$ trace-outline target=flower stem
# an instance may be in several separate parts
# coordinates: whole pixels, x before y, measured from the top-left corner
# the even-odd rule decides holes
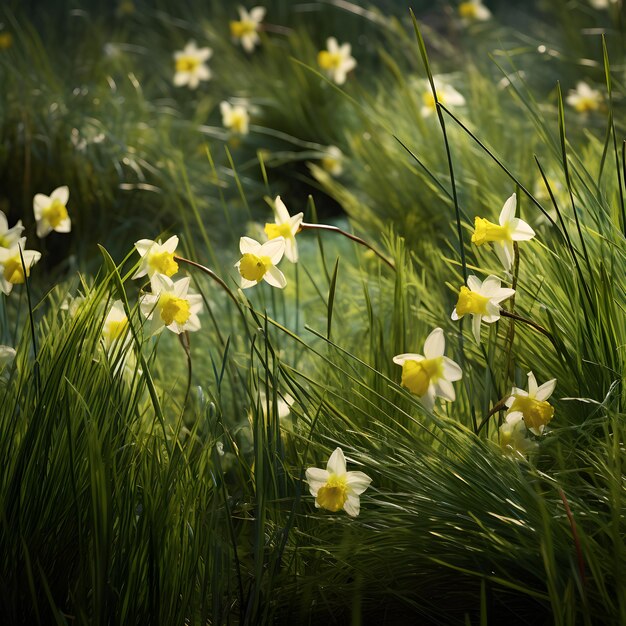
[[[534,328],[539,332],[543,334],[555,345],[555,341],[553,335],[549,331],[530,319],[525,318],[515,313],[500,309],[500,315],[518,321],[522,322]]]
[[[200,264],[190,260],[183,257],[175,256],[174,258],[177,262],[181,262],[189,265],[201,271],[209,276],[223,288],[231,299],[235,302],[235,304],[239,307],[239,302],[236,297],[232,291],[224,281],[212,270]]]

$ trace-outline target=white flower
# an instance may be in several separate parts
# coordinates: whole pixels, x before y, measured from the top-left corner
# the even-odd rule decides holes
[[[231,36],[236,40],[240,40],[245,51],[249,53],[253,51],[255,47],[260,41],[258,33],[261,23],[267,10],[261,6],[257,6],[248,11],[242,7],[238,7],[240,21],[231,21],[230,26]]]
[[[599,10],[606,9],[610,8],[611,5],[616,5],[620,0],[589,0],[590,5],[594,8]]]
[[[34,217],[37,223],[37,236],[42,238],[49,234],[53,230],[60,233],[68,233],[71,229],[71,221],[68,215],[66,206],[69,199],[69,190],[67,186],[62,186],[57,188],[48,196],[41,194],[35,194],[33,202]]]
[[[220,102],[220,109],[222,117],[222,122],[224,127],[239,135],[246,135],[249,131],[249,115],[246,107],[242,105],[232,105],[226,101]]]
[[[482,0],[468,0],[460,3],[458,7],[458,12],[463,23],[467,25],[472,22],[479,21],[485,21],[491,19],[491,13],[487,7],[483,5]]]
[[[514,241],[528,241],[535,236],[534,230],[525,222],[515,217],[516,205],[516,195],[512,194],[504,204],[499,217],[499,225],[493,223],[484,218],[475,217],[475,231],[472,236],[471,241],[479,246],[489,242],[494,243],[495,251],[505,270],[510,271],[514,256]]]
[[[466,102],[464,97],[453,87],[440,77],[433,77],[437,94],[438,101],[442,104],[448,107],[464,106]],[[432,91],[428,85],[422,96],[423,104],[421,111],[422,117],[426,118],[436,112],[436,103]]]
[[[521,413],[517,412],[513,414],[508,414],[499,429],[500,440],[500,444],[504,452],[508,454],[517,454],[526,455],[535,450],[538,446],[537,442],[528,437],[528,430],[523,421]]]
[[[327,40],[327,50],[323,50],[318,53],[318,64],[336,84],[341,85],[345,82],[347,73],[356,67],[357,63],[355,58],[351,56],[351,46],[348,42],[339,46],[336,37],[329,37]]]
[[[418,396],[425,407],[432,410],[437,396],[449,401],[454,401],[456,396],[452,382],[460,380],[462,376],[462,370],[458,364],[444,355],[445,347],[445,338],[442,328],[436,328],[429,335],[424,344],[424,355],[410,353],[398,355],[393,358],[394,363],[402,366],[402,385]]]
[[[329,146],[326,150],[326,154],[322,157],[321,162],[322,168],[331,174],[331,175],[336,177],[341,175],[343,171],[343,155],[340,149],[335,146]]]
[[[240,285],[242,289],[251,287],[264,280],[273,287],[283,288],[287,285],[284,274],[275,265],[281,260],[285,250],[285,238],[281,236],[261,244],[255,240],[248,237],[240,237],[240,250],[243,256],[235,265],[241,276]]]
[[[500,317],[500,302],[514,295],[515,290],[508,288],[501,288],[501,281],[496,276],[490,275],[482,282],[475,275],[467,277],[467,286],[461,286],[459,293],[457,304],[451,315],[453,320],[457,320],[470,312],[473,316],[472,325],[473,333],[477,343],[480,343],[480,329],[481,321],[488,323],[496,322]]]
[[[16,355],[16,350],[9,346],[4,345],[0,345],[0,371],[6,366],[10,364],[14,359]]]
[[[346,471],[346,462],[342,450],[338,446],[329,458],[326,470],[318,468],[308,468],[305,473],[311,495],[315,497],[315,506],[336,512],[342,509],[351,517],[357,517],[360,511],[360,496],[369,486],[372,479],[360,471]]]
[[[577,83],[576,89],[570,90],[568,95],[565,101],[579,113],[585,113],[598,110],[602,102],[602,94],[597,90],[592,88],[582,80]]]
[[[506,401],[506,405],[509,409],[507,416],[515,416],[519,415],[523,419],[526,426],[530,431],[537,435],[541,435],[547,423],[553,418],[554,412],[554,407],[546,401],[552,394],[556,386],[556,379],[552,379],[538,386],[536,379],[532,371],[528,373],[528,391],[513,387],[511,395]]]
[[[129,326],[129,322],[121,300],[116,300],[109,311],[103,325],[102,334],[103,343],[106,351],[110,354],[114,346],[120,342],[118,340],[123,339],[124,347],[128,344],[132,337],[128,334]]]
[[[16,225],[9,229],[7,217],[4,212],[0,211],[0,248],[10,248],[19,240],[24,229],[24,228],[20,219]]]
[[[176,70],[173,80],[174,86],[182,86],[186,85],[191,89],[196,89],[201,81],[208,81],[211,77],[211,73],[205,62],[212,56],[212,51],[209,47],[198,48],[194,40],[190,40],[182,51],[178,51],[174,53],[175,66]]]
[[[33,265],[38,262],[41,257],[41,252],[30,250],[25,250],[26,238],[22,237],[10,248],[0,248],[0,288],[7,296],[11,292],[14,284],[21,284],[25,282],[25,277],[20,254],[21,248],[26,270],[26,277],[30,275],[30,270]]]
[[[291,407],[296,400],[289,394],[284,394],[283,396],[277,395],[276,410],[279,420],[282,420],[288,417],[291,411]],[[267,407],[267,395],[262,389],[259,393],[259,403],[263,412],[266,417]],[[271,409],[271,401],[270,403],[270,411]]]
[[[301,212],[293,216],[290,215],[280,196],[276,196],[274,204],[275,219],[275,223],[266,223],[264,229],[268,239],[272,240],[281,237],[285,239],[285,256],[290,262],[295,263],[298,261],[298,254],[297,243],[295,237],[299,230],[303,220],[303,213]]]
[[[152,293],[144,295],[140,301],[140,309],[147,319],[151,321],[150,334],[160,331],[165,326],[174,333],[179,334],[185,331],[196,331],[200,329],[200,321],[197,314],[202,310],[202,297],[198,294],[188,293],[190,278],[186,277],[174,282],[168,277],[161,274],[155,274],[152,278],[151,283]]]
[[[73,296],[68,293],[61,304],[60,309],[64,311],[67,311],[70,317],[74,317],[86,301],[85,297],[81,295]]]
[[[172,236],[166,242],[162,244],[160,239],[156,241],[145,239],[137,241],[134,245],[141,257],[140,266],[133,276],[133,280],[147,275],[150,279],[157,274],[161,274],[170,277],[178,271],[178,265],[174,259],[175,253],[179,240],[177,236]]]

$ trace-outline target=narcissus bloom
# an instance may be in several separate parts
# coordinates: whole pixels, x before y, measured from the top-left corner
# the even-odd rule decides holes
[[[329,37],[327,40],[327,49],[323,50],[318,53],[318,64],[336,84],[341,85],[345,82],[347,73],[356,67],[357,63],[355,58],[351,56],[351,46],[348,42],[339,46],[336,37]]]
[[[174,282],[166,276],[156,273],[152,278],[151,283],[152,293],[143,295],[140,302],[140,309],[147,319],[151,321],[150,334],[157,332],[165,327],[177,334],[187,331],[198,331],[201,326],[198,314],[202,309],[202,297],[198,294],[189,293],[190,278],[186,277]]]
[[[232,105],[226,101],[220,102],[220,109],[222,117],[222,122],[224,127],[239,135],[246,135],[249,131],[249,115],[245,106],[241,105]]]
[[[597,111],[602,103],[602,96],[599,90],[591,88],[588,84],[583,81],[579,81],[577,84],[575,89],[570,90],[568,95],[565,101],[579,113],[587,113],[591,111]]]
[[[480,329],[481,321],[492,323],[500,319],[500,302],[514,295],[515,290],[508,288],[501,288],[501,281],[496,276],[490,275],[482,282],[475,275],[467,277],[467,286],[461,286],[456,306],[451,315],[453,320],[457,320],[468,314],[473,314],[472,327],[473,333],[477,343],[480,343]]]
[[[208,81],[211,77],[211,73],[205,62],[212,56],[212,50],[208,47],[198,48],[194,40],[190,40],[182,51],[178,51],[174,53],[175,67],[175,74],[173,80],[174,86],[183,86],[187,85],[190,89],[196,89],[201,81]]]
[[[333,176],[340,176],[343,171],[343,155],[340,149],[335,146],[329,146],[326,151],[326,155],[322,157],[321,162],[322,168],[328,172]]]
[[[11,248],[0,248],[0,288],[6,296],[12,291],[13,285],[24,283],[26,277],[30,275],[30,270],[33,265],[38,262],[41,257],[41,252],[30,250],[25,250],[26,238],[22,237]],[[21,248],[27,275],[25,276],[20,255],[20,248]]]
[[[0,248],[10,248],[19,240],[24,229],[24,228],[20,219],[16,225],[11,228],[8,227],[8,221],[4,212],[0,211]]]
[[[121,300],[117,300],[113,304],[105,319],[102,331],[102,337],[105,349],[109,354],[117,343],[118,344],[120,339],[124,340],[125,345],[131,338],[128,333],[129,327],[129,322]]]
[[[556,384],[556,379],[552,379],[538,386],[536,379],[532,371],[528,373],[528,391],[513,387],[511,395],[506,401],[506,405],[509,409],[506,417],[510,417],[519,415],[523,419],[526,426],[530,431],[537,435],[541,435],[547,423],[549,423],[553,417],[554,413],[554,407],[547,401],[554,391]]]
[[[297,243],[295,237],[299,230],[303,220],[303,213],[301,212],[293,216],[290,215],[286,207],[279,196],[277,196],[274,203],[275,223],[266,223],[264,229],[268,239],[272,240],[282,236],[285,241],[285,257],[294,264],[298,261],[298,256]]]
[[[462,373],[460,366],[448,357],[444,356],[445,346],[445,338],[442,328],[436,328],[429,335],[424,344],[424,355],[410,353],[398,355],[393,358],[394,363],[402,366],[402,385],[418,397],[424,406],[429,409],[433,408],[437,396],[449,401],[454,401],[456,396],[452,383],[461,379]]]
[[[142,277],[146,275],[151,279],[155,274],[160,274],[170,277],[178,271],[178,265],[174,258],[177,245],[179,241],[178,236],[172,236],[166,242],[162,244],[160,239],[156,241],[145,239],[137,241],[134,245],[141,257],[141,262],[139,268],[133,276],[133,279]]]
[[[14,359],[16,355],[16,350],[9,346],[4,345],[0,345],[0,371],[6,366],[10,364]]]
[[[533,451],[537,448],[538,444],[528,436],[528,430],[523,420],[521,413],[517,412],[508,414],[499,429],[500,444],[503,451],[508,454],[517,454],[526,455]]]
[[[499,217],[499,224],[495,224],[484,218],[480,217],[475,217],[475,230],[470,241],[478,246],[488,243],[493,243],[497,255],[506,271],[510,270],[513,262],[515,241],[528,241],[535,236],[534,230],[525,222],[515,217],[516,205],[516,195],[512,194],[504,204]]]
[[[34,217],[37,223],[37,236],[42,238],[54,231],[62,233],[68,233],[71,229],[71,223],[66,206],[69,199],[69,190],[67,186],[62,186],[57,188],[48,196],[41,194],[35,194],[33,202]]]
[[[250,53],[260,41],[258,33],[261,23],[267,10],[261,6],[257,6],[248,11],[242,7],[238,7],[240,21],[231,21],[230,26],[231,36],[236,40],[240,41],[242,46],[246,52]]]
[[[360,511],[360,495],[367,489],[372,479],[360,471],[346,471],[346,462],[342,449],[338,447],[331,455],[328,461],[326,470],[318,468],[308,468],[305,473],[311,495],[315,497],[315,508],[323,508],[335,512],[343,509],[350,517],[357,517]]]
[[[479,21],[485,21],[491,19],[491,13],[487,7],[482,2],[482,0],[466,0],[468,1],[461,2],[458,7],[458,12],[460,17],[464,23],[469,23]]]
[[[434,80],[437,93],[437,97],[440,103],[448,107],[464,106],[466,102],[464,97],[453,87],[435,76]],[[423,105],[421,109],[421,113],[422,117],[427,118],[436,112],[436,105],[433,93],[429,85],[426,91],[424,91],[422,97]]]
[[[235,265],[241,276],[240,285],[242,289],[251,287],[264,280],[272,286],[282,288],[286,287],[286,280],[284,275],[276,266],[285,252],[285,238],[281,236],[261,244],[252,238],[246,237],[240,237],[240,250],[243,256]]]

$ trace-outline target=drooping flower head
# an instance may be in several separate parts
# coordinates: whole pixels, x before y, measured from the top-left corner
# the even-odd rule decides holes
[[[445,349],[445,337],[442,328],[436,328],[429,335],[424,344],[424,355],[410,353],[398,355],[393,358],[394,363],[402,366],[402,385],[418,397],[424,406],[429,409],[433,408],[437,396],[449,401],[454,401],[456,396],[452,382],[460,380],[462,376],[462,371],[458,364],[444,355]]]
[[[22,237],[11,248],[0,248],[0,289],[7,295],[11,293],[14,284],[23,284],[27,276],[29,276],[32,265],[38,262],[41,257],[41,252],[30,250],[25,250],[26,238]],[[20,255],[21,248],[26,273],[24,273],[24,269]]]
[[[293,216],[290,215],[280,196],[276,196],[274,204],[275,219],[275,223],[266,223],[264,229],[268,239],[272,240],[282,236],[285,241],[285,257],[294,264],[298,261],[298,254],[297,243],[295,237],[299,230],[303,220],[303,213],[301,212]]]
[[[198,48],[194,40],[190,40],[182,51],[178,51],[174,53],[175,67],[175,74],[173,80],[174,86],[187,86],[191,89],[196,89],[201,81],[208,81],[211,77],[211,71],[205,63],[212,55],[212,50],[208,47]]]
[[[225,100],[220,103],[220,109],[222,117],[222,122],[225,128],[238,135],[246,135],[249,131],[249,115],[247,109],[244,105],[233,105]]]
[[[481,321],[492,323],[500,319],[500,303],[515,294],[515,290],[508,288],[502,288],[500,279],[490,274],[482,283],[476,276],[470,275],[467,280],[467,286],[461,286],[456,306],[451,315],[453,320],[457,320],[468,314],[473,314],[472,329],[476,342],[480,344],[480,331]]]
[[[357,63],[355,58],[351,56],[351,45],[348,43],[344,43],[340,47],[335,37],[329,37],[327,40],[327,49],[323,50],[318,53],[318,64],[337,85],[341,85],[345,83],[347,73],[356,67]]]
[[[328,461],[326,470],[318,468],[308,468],[305,473],[311,495],[315,497],[315,508],[323,508],[332,512],[336,512],[343,509],[350,517],[357,517],[360,511],[360,495],[367,489],[372,479],[360,471],[346,471],[346,462],[342,449],[338,447],[331,455]]]
[[[499,223],[495,224],[484,218],[480,217],[475,217],[475,230],[470,241],[478,246],[488,243],[493,243],[495,251],[505,270],[510,271],[514,256],[514,241],[528,241],[535,236],[534,230],[525,222],[515,217],[516,205],[516,195],[512,194],[504,204],[499,217]]]
[[[491,13],[487,7],[483,4],[482,0],[467,0],[460,3],[458,7],[458,14],[465,25],[473,22],[490,20],[491,16]]]
[[[520,454],[525,456],[534,451],[538,446],[537,442],[528,437],[528,430],[520,412],[507,414],[505,420],[499,429],[500,444],[503,451],[507,454]]]
[[[150,330],[151,334],[158,332],[164,327],[177,334],[187,331],[198,331],[201,326],[198,316],[202,309],[202,295],[190,293],[189,288],[190,278],[186,277],[174,282],[169,278],[161,274],[155,274],[151,280],[152,293],[144,295],[140,301],[140,308],[142,312],[151,323]]]
[[[454,87],[440,77],[434,77],[434,81],[437,94],[438,101],[445,106],[453,108],[457,106],[464,106],[466,102],[464,96],[457,91]],[[436,105],[434,95],[428,85],[422,95],[423,105],[421,109],[421,113],[422,117],[427,118],[436,112]]]
[[[252,238],[246,237],[240,237],[240,249],[242,257],[235,265],[241,276],[240,287],[244,289],[254,286],[263,280],[272,286],[283,289],[286,285],[285,275],[276,267],[285,252],[285,238],[281,236],[261,244]]]
[[[321,162],[322,168],[331,174],[331,175],[336,177],[341,175],[343,171],[343,154],[339,148],[335,146],[329,146],[326,150],[326,154],[322,157]]]
[[[556,386],[556,379],[552,379],[539,386],[532,371],[528,373],[528,391],[513,387],[511,395],[506,402],[508,409],[507,416],[520,416],[529,430],[537,435],[541,435],[546,425],[552,420],[554,413],[554,407],[547,400],[552,394]]]
[[[577,84],[575,89],[570,90],[568,95],[566,98],[566,103],[573,107],[578,113],[587,113],[593,111],[597,111],[600,107],[602,103],[602,96],[599,90],[591,88],[588,84],[583,81],[579,81]]]
[[[242,7],[238,7],[240,21],[230,21],[230,31],[233,39],[240,42],[245,51],[249,53],[253,51],[256,45],[261,41],[258,33],[261,23],[264,18],[266,11],[265,7],[257,6],[248,11]]]
[[[133,280],[147,275],[150,279],[156,274],[160,274],[170,277],[178,271],[178,265],[174,258],[177,245],[179,241],[178,236],[172,236],[166,242],[162,244],[160,239],[156,241],[145,239],[137,241],[134,245],[141,257],[141,262],[139,267],[133,276]]]
[[[37,225],[37,236],[43,238],[53,231],[61,233],[68,233],[71,229],[71,223],[66,206],[69,199],[69,190],[67,186],[62,186],[57,188],[48,196],[41,194],[34,195],[33,206],[34,215]]]
[[[8,227],[8,221],[4,212],[0,211],[0,248],[10,248],[19,240],[24,229],[24,228],[20,219],[16,225],[11,228]]]

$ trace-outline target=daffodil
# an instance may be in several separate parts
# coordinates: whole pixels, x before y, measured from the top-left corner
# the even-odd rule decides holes
[[[274,203],[275,223],[266,223],[264,229],[269,241],[279,237],[283,237],[285,241],[285,257],[294,264],[298,261],[298,254],[297,243],[295,238],[301,226],[304,214],[301,212],[293,216],[290,215],[285,205],[279,196],[277,196]]]
[[[619,0],[589,0],[590,5],[594,8],[599,10],[611,8],[609,6],[618,4]]]
[[[224,127],[239,135],[246,135],[249,131],[249,115],[246,107],[242,105],[232,105],[226,101],[220,102],[220,109],[222,117],[222,122]]]
[[[208,47],[198,48],[194,40],[190,40],[182,51],[178,51],[174,53],[175,67],[175,74],[173,80],[174,86],[187,86],[191,89],[196,89],[201,81],[208,81],[211,77],[210,69],[204,64],[212,56],[212,50]]]
[[[360,496],[369,486],[372,479],[360,471],[346,471],[346,462],[342,449],[337,447],[328,460],[326,470],[318,468],[308,468],[305,473],[311,495],[315,497],[315,506],[336,512],[342,509],[351,517],[357,517],[360,511]]]
[[[554,391],[556,384],[556,379],[552,379],[538,386],[536,379],[532,371],[528,373],[528,391],[513,387],[510,397],[506,400],[506,405],[509,409],[507,413],[507,417],[520,415],[523,419],[526,426],[530,431],[537,435],[541,435],[545,427],[551,420],[554,414],[554,407],[547,401]]]
[[[142,277],[146,275],[151,279],[155,274],[160,274],[170,277],[178,271],[178,265],[174,258],[177,245],[179,241],[178,236],[172,236],[162,244],[160,239],[156,241],[145,239],[137,241],[134,245],[141,258],[140,266],[133,276],[134,279]]]
[[[490,275],[482,282],[476,276],[472,275],[467,278],[467,286],[461,286],[456,306],[451,315],[453,320],[457,320],[468,314],[473,314],[472,327],[473,333],[477,343],[480,343],[480,331],[481,321],[488,323],[496,322],[500,317],[500,302],[514,295],[515,290],[501,287],[501,281],[496,276]]]
[[[12,47],[13,41],[13,37],[11,33],[3,30],[0,34],[0,50],[6,50]]]
[[[30,270],[33,265],[38,262],[41,257],[41,252],[30,250],[25,250],[26,238],[22,237],[14,245],[9,248],[0,248],[0,288],[7,296],[12,290],[14,284],[23,284],[26,277],[30,275]],[[20,248],[24,259],[25,273],[20,254]]]
[[[456,397],[452,382],[460,380],[462,376],[462,371],[458,364],[444,355],[445,347],[445,338],[442,328],[436,328],[429,335],[424,344],[424,355],[410,353],[398,355],[393,358],[394,363],[402,366],[402,385],[418,397],[424,406],[429,409],[433,408],[437,396],[449,401],[454,401]]]
[[[491,13],[487,7],[482,3],[482,0],[468,0],[460,3],[458,7],[458,13],[463,23],[467,24],[473,22],[490,20],[491,16]]]
[[[117,300],[113,304],[106,317],[103,325],[102,334],[102,338],[105,350],[110,354],[114,347],[120,343],[120,340],[124,340],[124,346],[132,339],[128,333],[129,327],[129,322],[121,300]]]
[[[4,212],[0,211],[0,248],[10,248],[19,240],[24,229],[24,228],[20,219],[16,225],[11,228],[8,227],[8,221]]]
[[[575,89],[570,90],[568,95],[565,101],[579,113],[587,113],[593,111],[597,111],[600,107],[602,103],[602,96],[599,90],[591,88],[588,84],[583,81],[579,81],[577,84]]]
[[[71,223],[66,206],[69,199],[69,190],[67,186],[62,186],[57,188],[48,196],[41,194],[34,195],[33,206],[34,214],[37,225],[37,236],[42,238],[54,231],[61,233],[68,233],[71,229]]]
[[[499,437],[502,450],[507,454],[520,454],[525,456],[532,452],[537,448],[538,444],[528,436],[528,430],[523,420],[521,413],[517,412],[514,414],[508,414],[499,429]]]
[[[201,326],[198,314],[202,309],[202,298],[200,294],[189,293],[190,278],[186,277],[174,282],[168,277],[161,274],[155,274],[151,280],[152,293],[144,295],[140,301],[140,308],[142,312],[151,323],[150,334],[156,333],[164,327],[177,334],[187,331],[198,331]]]
[[[260,41],[258,30],[267,10],[261,6],[257,6],[248,11],[242,7],[238,7],[240,21],[230,21],[230,30],[232,38],[239,41],[246,52],[250,53]]]
[[[449,107],[464,106],[466,102],[464,96],[458,92],[455,88],[439,77],[435,77],[434,80],[438,101],[442,104]],[[421,109],[421,113],[422,117],[427,118],[436,112],[436,105],[434,96],[429,86],[422,94],[423,105]]]
[[[341,85],[345,82],[347,73],[356,67],[357,63],[355,58],[351,56],[351,45],[348,43],[344,43],[340,47],[335,37],[329,37],[327,40],[327,49],[323,50],[318,53],[318,64],[336,84]]]
[[[336,177],[341,175],[343,171],[343,155],[340,149],[335,146],[328,146],[326,153],[322,158],[321,161],[322,168],[331,174],[331,175]]]
[[[475,217],[475,228],[471,241],[479,246],[488,243],[494,243],[495,251],[505,270],[510,271],[514,256],[514,241],[528,241],[535,236],[534,230],[525,222],[515,217],[516,205],[516,195],[512,194],[504,204],[499,217],[499,223],[495,224],[484,218],[480,217]]]
[[[9,346],[4,345],[0,345],[0,371],[6,366],[10,364],[14,359],[16,355],[16,350]]]
[[[241,276],[240,285],[242,289],[251,287],[264,280],[272,286],[282,288],[286,287],[286,280],[283,274],[276,266],[285,252],[285,238],[281,236],[261,244],[252,238],[246,237],[240,237],[240,250],[242,257],[235,265]]]

